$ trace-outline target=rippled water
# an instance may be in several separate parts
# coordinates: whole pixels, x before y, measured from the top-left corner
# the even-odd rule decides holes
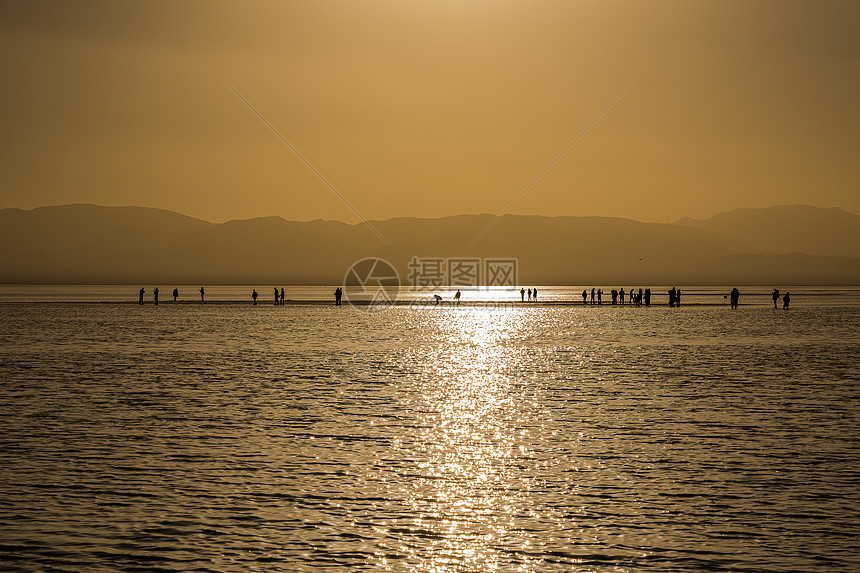
[[[787,312],[761,306],[731,310],[722,306],[629,308],[552,307],[491,310],[398,307],[372,315],[344,306],[49,304],[0,303],[0,567],[49,570],[348,571],[855,571],[860,569],[860,408],[860,305],[799,306]]]

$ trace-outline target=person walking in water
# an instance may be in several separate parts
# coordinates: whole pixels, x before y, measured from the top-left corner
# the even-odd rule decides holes
[[[455,299],[457,305],[459,306],[460,299],[461,297],[461,293],[459,288],[454,296],[454,300]]]
[[[176,302],[179,294],[178,289],[179,288],[174,288],[172,293],[174,302]]]
[[[253,288],[252,293],[253,305],[257,305],[257,300],[258,294],[256,290],[254,289]]]
[[[159,289],[156,287],[153,292],[154,298],[154,304],[157,305],[158,305],[158,297]]]
[[[780,293],[778,289],[774,288],[772,292],[772,298],[775,310],[777,307],[777,303],[780,297]]]
[[[144,304],[144,299],[145,289],[143,288],[141,288],[139,292],[139,304],[142,305]]]
[[[204,296],[205,292],[203,287],[201,287],[199,291],[200,293],[201,298],[201,302],[204,302]]]
[[[524,302],[525,300],[525,289],[521,288],[520,292],[521,296],[521,301]]]
[[[788,292],[787,291],[783,297],[783,309],[786,310],[789,308],[790,300],[790,293]]]
[[[738,305],[739,297],[739,292],[737,288],[736,287],[732,289],[730,296],[730,304],[731,308],[736,309]]]

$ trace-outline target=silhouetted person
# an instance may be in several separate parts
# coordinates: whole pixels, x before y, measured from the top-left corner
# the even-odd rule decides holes
[[[783,309],[786,310],[789,308],[790,300],[790,293],[788,292],[787,291],[783,297]]]
[[[772,298],[775,310],[777,307],[777,302],[780,297],[780,293],[778,289],[774,288],[772,292]]]
[[[139,292],[139,304],[142,305],[144,304],[144,300],[145,289],[143,288],[141,288]]]
[[[203,287],[201,287],[199,291],[200,293],[201,298],[201,302],[204,302],[204,298],[205,292]]]
[[[283,286],[280,291],[280,305],[284,305],[285,303],[285,294]]]
[[[158,299],[159,289],[156,287],[153,292],[154,298],[154,304],[157,305],[158,305]]]
[[[612,306],[617,304],[618,290],[616,289],[612,289],[611,292],[611,302]]]
[[[532,299],[532,288],[528,289],[528,301],[530,302]]]
[[[583,304],[585,305],[587,302],[587,290],[583,290],[582,293]]]
[[[646,307],[650,306],[651,291],[650,288],[646,288],[644,292],[644,303]]]
[[[525,302],[525,289],[521,288],[520,292],[521,294],[521,301]]]
[[[596,289],[593,287],[591,290],[591,304],[594,305],[595,303]]]
[[[176,302],[177,299],[179,294],[178,288],[174,288],[172,293],[174,302]]]
[[[443,299],[443,297],[437,294],[432,295],[434,296],[435,303],[434,304],[438,305]],[[522,295],[524,296],[524,291],[522,291]]]
[[[670,307],[674,307],[675,303],[675,298],[676,290],[673,286],[668,292],[669,298],[669,305]]]
[[[676,307],[680,307],[681,303],[681,290],[677,288],[675,295],[675,305]]]
[[[336,291],[334,293],[335,298],[336,306],[340,306],[341,305],[342,293],[343,292],[341,287],[337,287]]]
[[[279,292],[277,288],[278,287],[273,287],[274,291],[274,305],[278,305],[279,303]]]
[[[534,289],[533,290],[533,294],[534,302],[537,302],[538,294],[538,292],[536,288]]]
[[[620,304],[625,304],[625,292],[623,288],[621,288],[619,293],[620,299]]]
[[[455,299],[457,305],[459,305],[461,294],[459,288],[454,296],[454,300]]]
[[[597,292],[597,301],[598,305],[601,305],[602,303],[602,289],[598,289]]]
[[[739,292],[737,288],[736,287],[732,289],[730,296],[730,305],[732,309],[737,308],[739,299]]]
[[[257,300],[258,294],[256,290],[254,288],[252,291],[253,306],[257,304]]]

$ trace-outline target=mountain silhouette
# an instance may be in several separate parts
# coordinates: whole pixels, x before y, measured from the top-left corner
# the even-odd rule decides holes
[[[824,209],[805,205],[781,205],[762,209],[740,209],[720,214],[705,220],[682,218],[675,224],[708,230],[739,241],[768,254],[801,253],[815,255],[860,256],[860,216],[849,213],[839,208]]]
[[[738,210],[701,221],[686,218],[671,224],[645,223],[628,219],[600,217],[558,217],[505,215],[477,243],[473,240],[496,218],[491,215],[461,215],[436,219],[400,218],[370,222],[389,244],[385,245],[367,225],[331,221],[290,221],[274,216],[215,224],[165,210],[139,207],[105,207],[93,205],[64,205],[27,210],[0,209],[0,281],[5,283],[228,284],[339,284],[352,263],[366,257],[381,257],[393,263],[405,284],[409,282],[409,262],[414,257],[516,258],[521,284],[611,284],[621,286],[654,284],[860,284],[860,217],[841,210],[799,206]]]

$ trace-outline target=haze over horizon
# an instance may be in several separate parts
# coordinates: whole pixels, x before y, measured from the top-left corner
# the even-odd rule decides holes
[[[733,209],[806,204],[860,213],[860,112],[855,103],[860,97],[860,6],[852,2],[701,2],[521,3],[476,1],[427,3],[377,2],[131,4],[38,2],[0,4],[0,56],[6,80],[0,103],[4,126],[0,159],[0,208],[80,203],[158,207],[214,222],[274,215],[297,221],[321,219],[358,223],[358,218],[224,83],[229,82],[367,219],[450,216],[465,213],[499,213],[604,110],[607,111],[510,211],[514,214],[621,217],[647,222],[671,222],[685,216],[704,219]],[[609,110],[605,109],[631,83],[632,87]]]

